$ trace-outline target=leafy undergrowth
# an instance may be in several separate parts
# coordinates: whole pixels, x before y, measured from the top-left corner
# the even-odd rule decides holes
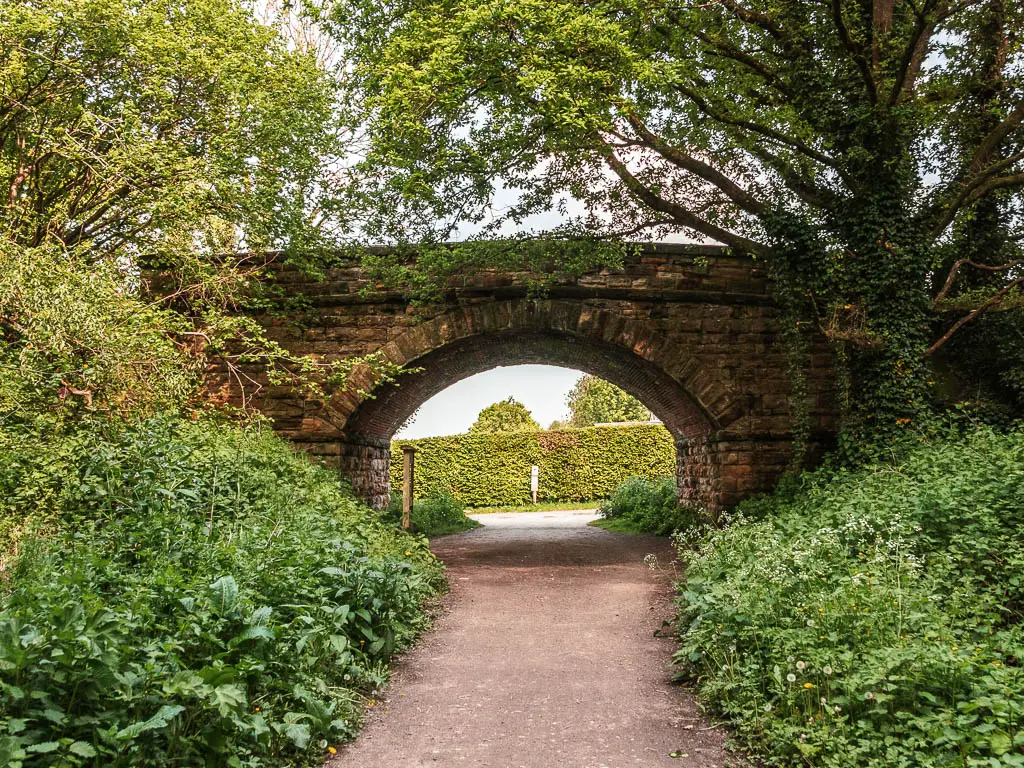
[[[981,432],[923,448],[898,465],[804,478],[803,485],[745,505],[728,529],[709,533],[698,553],[688,555],[687,579],[680,586],[678,627],[681,646],[675,658],[712,708],[732,721],[743,740],[770,765],[857,767],[884,766],[1024,766],[1024,550],[1024,435]]]
[[[602,504],[599,510],[600,518],[595,525],[606,530],[624,532],[646,532],[658,535],[668,535],[677,530],[700,528],[707,523],[706,515],[697,508],[678,504],[676,484],[674,478],[664,478],[653,480],[641,477],[631,477],[617,486],[609,499]]]
[[[480,523],[466,516],[466,506],[449,494],[438,491],[425,498],[414,501],[411,517],[412,530],[429,538],[456,533],[480,527]],[[402,498],[400,493],[394,493],[384,515],[385,519],[396,525],[400,524],[402,512]]]
[[[21,536],[21,557],[10,559],[0,613],[0,764],[7,766],[282,766],[319,764],[330,743],[350,737],[359,722],[362,694],[384,682],[389,657],[425,626],[422,601],[442,586],[442,571],[423,540],[403,534],[351,499],[330,472],[316,467],[277,438],[259,431],[163,418],[103,438],[94,431],[61,444],[4,435],[0,480],[4,516],[13,517],[37,505],[28,523],[48,530],[46,537]]]

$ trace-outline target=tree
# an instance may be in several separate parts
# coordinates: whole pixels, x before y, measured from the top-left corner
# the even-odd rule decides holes
[[[217,352],[233,363],[240,378],[244,362],[283,364],[292,374],[326,375],[347,370],[292,356],[267,340],[259,326],[234,311],[245,296],[253,300],[265,259],[248,253],[266,249],[304,249],[325,242],[314,213],[322,189],[330,182],[330,163],[341,150],[336,118],[337,89],[333,78],[308,51],[287,43],[275,29],[258,23],[238,0],[42,0],[5,3],[0,18],[0,319],[0,415],[87,410],[103,412],[179,406],[194,392],[207,354]],[[161,276],[160,297],[146,290],[153,274]]]
[[[841,400],[848,426],[905,424],[926,409],[933,395],[927,362],[953,335],[1021,293],[1024,88],[1019,69],[1024,21],[1018,0],[721,0],[702,4],[668,0],[550,0],[444,0],[336,0],[333,19],[353,61],[348,103],[370,138],[365,167],[375,173],[360,192],[378,203],[371,218],[379,231],[395,231],[395,223],[419,219],[423,237],[444,240],[460,222],[486,222],[485,235],[577,198],[587,211],[552,234],[651,238],[677,232],[722,243],[768,264],[785,314],[791,353],[799,359],[804,331],[815,325],[832,341],[845,374]],[[493,206],[496,188],[519,193],[511,205]]]
[[[600,423],[606,423],[650,420],[652,414],[641,402],[623,390],[604,380],[592,375],[585,375],[578,380],[568,395],[568,404],[570,411],[569,423],[575,427],[585,427]]]
[[[523,405],[510,396],[507,400],[497,402],[481,410],[476,420],[470,427],[469,432],[474,433],[489,433],[535,431],[539,430],[541,426],[533,419],[529,410]]]

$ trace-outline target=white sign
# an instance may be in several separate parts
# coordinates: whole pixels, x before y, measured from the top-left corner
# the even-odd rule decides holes
[[[531,467],[531,490],[535,498],[538,491],[539,485],[539,468],[536,464]]]

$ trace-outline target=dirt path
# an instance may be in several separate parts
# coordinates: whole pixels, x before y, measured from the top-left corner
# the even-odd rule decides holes
[[[708,730],[689,694],[670,683],[669,660],[673,641],[651,636],[672,613],[667,578],[645,567],[643,557],[654,552],[665,563],[672,556],[664,539],[609,533],[586,525],[595,515],[585,511],[485,515],[483,529],[435,540],[434,549],[448,566],[452,590],[436,628],[400,662],[383,700],[377,703],[363,733],[329,763],[329,768],[414,768],[422,766],[605,768],[666,765],[707,768],[728,765],[719,730]]]

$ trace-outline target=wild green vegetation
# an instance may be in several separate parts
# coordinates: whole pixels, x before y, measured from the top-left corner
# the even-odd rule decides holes
[[[479,523],[466,516],[466,506],[445,491],[435,491],[426,496],[415,499],[411,514],[411,525],[413,532],[432,538],[438,536],[451,534],[480,527]],[[402,497],[400,492],[392,492],[391,502],[383,514],[384,518],[396,525],[400,524],[402,515]]]
[[[365,265],[423,302],[456,272],[481,266],[528,271],[539,294],[556,275],[617,263],[630,239],[682,234],[715,240],[761,260],[773,278],[791,373],[797,442],[812,429],[802,394],[808,332],[822,333],[835,353],[843,428],[832,469],[800,477],[707,535],[690,561],[680,601],[681,662],[706,699],[769,764],[823,766],[1024,766],[1021,499],[1024,438],[1012,426],[1024,406],[1023,108],[1020,69],[1024,7],[1017,0],[895,2],[764,0],[710,2],[529,0],[335,0],[293,4],[266,25],[238,0],[38,0],[4,3],[0,19],[0,695],[0,764],[18,766],[310,766],[357,725],[360,696],[385,678],[387,659],[425,624],[420,604],[442,584],[423,538],[408,536],[353,501],[333,478],[254,425],[237,427],[203,414],[200,376],[213,354],[246,386],[256,365],[268,380],[321,391],[364,363],[383,381],[396,373],[381,357],[322,362],[279,348],[240,309],[280,309],[260,253],[320,269],[323,254],[352,234],[417,248],[365,254]],[[431,497],[414,509],[414,525],[430,534],[466,525],[460,504],[521,504],[529,499],[529,465],[541,465],[541,498],[601,499],[642,466],[655,478],[674,472],[672,438],[660,427],[469,435],[421,442],[420,485]],[[604,506],[608,525],[666,531],[688,520],[666,481],[631,479]],[[950,402],[1003,429],[939,440]],[[531,214],[564,213],[545,241],[521,230]],[[439,246],[467,224],[502,241]],[[931,442],[908,453],[898,437],[912,432]],[[345,55],[317,47],[332,34]]]
[[[604,499],[627,477],[642,471],[650,477],[662,477],[675,473],[675,446],[670,433],[660,423],[552,431],[481,434],[476,433],[393,442],[392,455],[400,455],[401,446],[411,445],[417,448],[416,469],[417,495],[430,495],[437,492],[447,493],[470,507],[519,506],[531,502],[530,476],[533,464],[539,467],[539,500],[574,502]],[[398,488],[401,482],[401,467],[398,462],[391,462],[392,482]]]
[[[39,414],[49,422],[111,412],[125,418],[179,406],[193,395],[207,355],[215,352],[241,378],[241,367],[255,363],[267,366],[272,381],[342,382],[357,360],[327,363],[293,355],[268,340],[259,325],[236,311],[241,300],[263,307],[273,288],[261,282],[263,260],[250,254],[261,249],[314,248],[327,242],[327,232],[309,219],[309,209],[324,188],[330,157],[342,152],[334,119],[338,86],[310,48],[292,44],[275,28],[261,24],[236,0],[44,0],[6,3],[0,19],[0,172],[5,192],[0,200],[0,415],[21,420]],[[378,360],[367,360],[386,376],[389,368]]]
[[[601,519],[593,524],[607,530],[625,532],[645,532],[665,536],[680,530],[702,529],[707,521],[707,515],[702,509],[678,504],[676,483],[674,477],[650,478],[634,476],[627,479],[615,488],[609,499],[602,503],[599,510]]]
[[[440,589],[443,575],[421,539],[403,534],[354,501],[331,474],[316,468],[260,426],[238,427],[202,416],[200,377],[214,353],[241,382],[249,365],[266,367],[269,381],[313,389],[344,382],[356,359],[327,363],[296,356],[274,344],[238,307],[267,307],[274,287],[263,282],[261,249],[315,249],[332,239],[312,214],[341,153],[336,123],[337,83],[313,50],[232,0],[43,0],[3,3],[0,24],[0,409],[0,764],[7,766],[274,766],[319,764],[332,743],[350,737],[358,723],[362,695],[382,683],[390,657],[425,625],[422,601]],[[368,359],[386,379],[392,368]]]
[[[713,711],[729,719],[746,742],[771,766],[1016,766],[1024,765],[1024,548],[1019,526],[1024,513],[1024,432],[1001,434],[984,429],[920,447],[903,461],[802,476],[772,496],[744,504],[726,528],[709,533],[697,552],[680,551],[686,562],[686,578],[680,587],[678,628],[681,646],[676,659]]]
[[[330,473],[314,465],[259,425],[247,428],[161,416],[130,427],[101,426],[62,440],[46,441],[29,432],[5,431],[0,448],[0,512],[4,521],[23,520],[19,557],[12,558],[12,530],[6,529],[5,578],[0,611],[0,763],[13,768],[52,766],[273,766],[318,764],[331,744],[351,736],[359,723],[362,697],[386,680],[388,659],[426,625],[421,603],[442,585],[442,572],[423,539],[407,536],[352,499]]]

